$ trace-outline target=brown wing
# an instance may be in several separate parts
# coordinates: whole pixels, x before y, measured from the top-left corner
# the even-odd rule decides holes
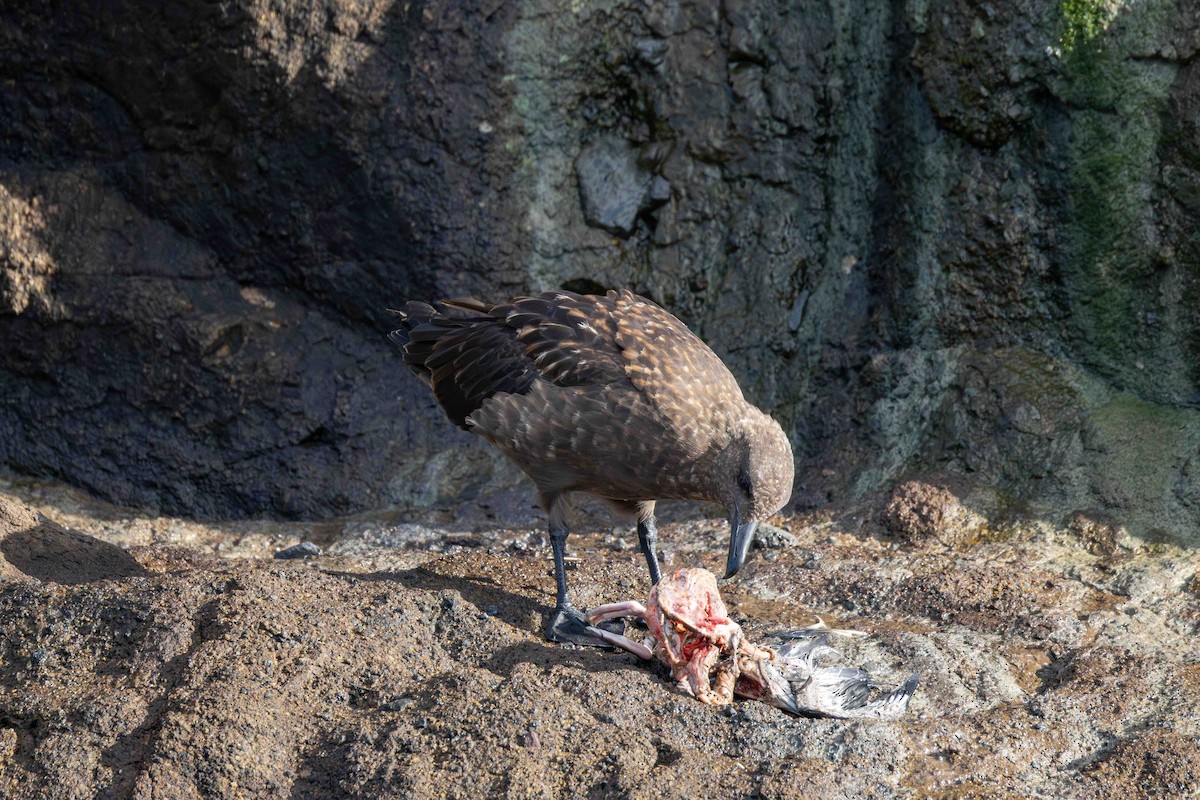
[[[452,421],[470,431],[468,417],[496,394],[526,395],[539,378],[560,387],[596,386],[625,387],[641,396],[640,400],[669,419],[678,433],[698,433],[702,418],[723,405],[742,402],[741,389],[719,358],[678,320],[657,305],[626,290],[608,292],[606,296],[583,295],[559,289],[493,306],[471,299],[449,300],[434,306],[410,301],[400,313],[402,326],[389,337],[403,346],[405,362],[428,384]]]
[[[412,371],[432,388],[435,396],[447,415],[457,426],[470,430],[465,418],[487,399],[498,393],[525,394],[537,376],[537,372],[512,328],[492,313],[492,307],[475,300],[457,300],[439,304],[438,308],[420,302],[410,302],[400,311],[401,327],[388,335],[391,340],[402,346],[404,359]]]
[[[447,300],[435,306],[411,301],[400,311],[401,327],[388,336],[403,348],[405,363],[432,388],[442,408],[456,425],[471,430],[466,418],[496,393],[526,394],[537,378],[561,386],[605,385],[617,382],[632,386],[625,374],[625,366],[615,342],[614,292],[605,297],[583,296],[567,291],[549,291],[533,297],[516,298],[510,303],[492,306],[473,299]]]
[[[579,295],[565,290],[545,292],[535,297],[516,298],[512,303],[496,307],[495,313],[504,315],[507,324],[513,328],[541,377],[559,386],[607,385],[617,383],[629,384],[616,338],[618,322],[615,316],[615,292],[609,292],[607,296]]]

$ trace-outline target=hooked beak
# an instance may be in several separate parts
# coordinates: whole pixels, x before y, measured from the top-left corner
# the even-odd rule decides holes
[[[742,522],[739,508],[735,502],[732,510],[731,519],[731,534],[725,578],[729,578],[736,574],[744,564],[750,546],[753,541],[757,522],[753,520]]]

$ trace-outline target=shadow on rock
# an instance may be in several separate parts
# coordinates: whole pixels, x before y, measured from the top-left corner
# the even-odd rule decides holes
[[[79,584],[102,580],[144,576],[149,574],[128,552],[121,548],[86,535],[67,530],[27,508],[0,503],[0,552],[8,563],[0,565],[0,572],[16,570],[27,577],[64,584]]]
[[[346,741],[350,734],[344,734],[340,737],[329,735],[319,738],[317,742],[304,749],[300,754],[295,777],[289,796],[290,800],[308,800],[339,795],[339,789],[344,790],[344,781],[351,777],[351,745]]]
[[[162,691],[149,702],[144,718],[133,730],[117,737],[116,741],[102,753],[100,761],[112,771],[113,780],[101,797],[125,797],[132,796],[143,765],[154,752],[163,724],[163,717],[170,708],[171,694],[182,682],[200,647],[206,640],[205,631],[216,623],[220,607],[220,599],[210,601],[199,608],[194,617],[190,644],[186,650],[170,659],[159,671],[158,678]]]
[[[612,673],[617,674],[643,671],[649,669],[668,675],[667,670],[658,666],[657,662],[642,662],[634,656],[615,649],[605,650],[590,647],[570,650],[543,642],[521,642],[498,649],[482,667],[497,675],[509,677],[518,663],[529,663],[546,669],[575,662],[584,668],[587,675],[595,675],[601,673]],[[434,690],[435,686],[431,681],[429,688]]]
[[[425,566],[399,572],[383,572],[364,575],[351,573],[329,573],[362,580],[393,582],[407,588],[434,592],[454,591],[483,614],[490,608],[500,611],[495,615],[506,623],[537,637],[537,641],[522,641],[496,650],[477,665],[499,676],[508,676],[518,662],[548,667],[570,660],[584,662],[589,672],[618,672],[637,668],[631,660],[614,651],[593,648],[565,649],[542,640],[542,632],[553,613],[552,605],[540,603],[528,596],[506,590],[493,578],[441,574]],[[541,621],[536,630],[527,623],[536,617]],[[437,686],[430,684],[430,697],[438,697]]]
[[[339,577],[370,581],[393,582],[406,588],[433,591],[452,590],[459,593],[465,600],[483,612],[490,607],[500,608],[506,621],[525,619],[536,613],[547,619],[552,612],[550,607],[536,602],[527,596],[506,590],[491,578],[467,576],[447,575],[436,572],[425,566],[399,572],[382,572],[365,574],[331,571],[327,573]]]

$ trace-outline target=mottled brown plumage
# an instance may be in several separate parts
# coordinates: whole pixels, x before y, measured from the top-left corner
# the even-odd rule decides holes
[[[567,603],[561,555],[566,536],[565,503],[571,492],[586,491],[637,517],[640,540],[654,581],[660,578],[655,553],[654,503],[659,499],[715,500],[729,509],[733,529],[728,568],[730,575],[740,567],[757,521],[777,511],[790,496],[794,471],[790,446],[779,424],[749,403],[721,360],[677,319],[648,300],[623,290],[601,297],[556,290],[494,306],[471,299],[446,301],[435,306],[411,301],[400,312],[401,328],[389,336],[403,347],[404,361],[432,390],[452,422],[487,439],[532,477],[549,516],[559,582],[559,611],[574,612]],[[552,638],[582,640],[582,633],[552,630]]]

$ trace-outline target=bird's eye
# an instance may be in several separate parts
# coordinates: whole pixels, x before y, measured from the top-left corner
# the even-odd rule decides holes
[[[739,471],[738,480],[738,484],[747,497],[753,497],[753,486],[749,475],[746,470]]]

